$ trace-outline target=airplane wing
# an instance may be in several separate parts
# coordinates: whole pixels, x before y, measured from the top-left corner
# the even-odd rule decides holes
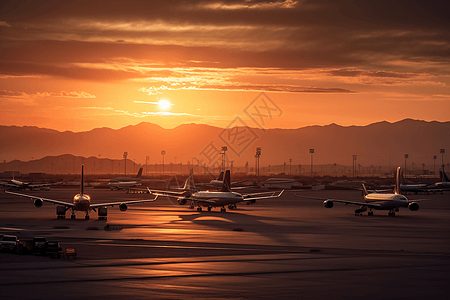
[[[244,196],[243,201],[251,201],[267,199],[271,199],[280,197],[283,194],[284,190],[283,190],[279,192],[275,191],[276,192],[265,192],[248,194]]]
[[[11,187],[19,187],[17,185],[8,183],[6,182],[0,182],[0,186]]]
[[[157,190],[153,190],[147,189],[147,191],[151,194],[153,194],[163,196],[167,196],[180,197],[184,195],[185,195],[185,191],[181,192],[171,191]]]
[[[123,204],[132,204],[148,202],[153,202],[157,200],[158,195],[153,199],[146,199],[129,201],[117,202],[107,203],[103,203],[91,204],[90,207],[94,209],[99,207],[112,206]]]
[[[336,202],[345,203],[346,205],[350,204],[355,205],[365,206],[373,208],[377,208],[381,207],[381,205],[376,203],[358,202],[343,200],[337,199],[325,198],[306,196],[301,196],[297,194],[294,195],[299,198],[304,198],[318,200],[325,201],[330,200],[334,202]]]
[[[30,195],[18,193],[7,191],[4,192],[6,193],[22,197],[25,197],[33,199],[37,199],[41,200],[45,202],[49,202],[55,204],[62,205],[68,207],[72,207],[75,205],[72,203],[67,202],[51,199],[45,198],[37,196]]]

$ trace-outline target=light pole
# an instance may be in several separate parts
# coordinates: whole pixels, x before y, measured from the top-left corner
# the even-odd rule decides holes
[[[353,156],[353,178],[355,178],[356,163],[357,159],[357,155],[353,155],[352,158]]]
[[[166,151],[165,150],[161,150],[162,160],[162,175],[164,178],[164,156],[166,153]]]
[[[309,153],[311,154],[311,183],[313,183],[313,159],[314,149],[309,149]]]
[[[128,154],[128,152],[124,152],[123,157],[125,161],[125,177],[126,175],[126,162]]]
[[[404,155],[405,163],[405,168],[404,166],[405,172],[404,173],[406,178],[407,174],[407,160],[409,157],[409,155],[407,154]]]
[[[257,147],[256,150],[256,154],[255,156],[257,160],[257,179],[259,183],[259,170],[260,164],[259,166],[259,161],[261,154],[261,147]]]
[[[146,161],[145,159],[146,163],[146,176],[148,176],[148,164],[149,156],[146,156]]]
[[[223,151],[220,153],[222,156],[222,171],[226,172],[225,171],[225,157],[227,149],[227,146],[222,146],[221,150]]]
[[[292,175],[291,168],[292,160],[290,157],[289,161],[290,165],[290,177]]]
[[[446,172],[444,170],[445,165],[444,164],[443,156],[444,158],[445,149],[440,149],[441,156],[442,172]]]
[[[437,158],[437,155],[434,155],[433,158],[433,172],[436,177],[435,165],[435,162]]]

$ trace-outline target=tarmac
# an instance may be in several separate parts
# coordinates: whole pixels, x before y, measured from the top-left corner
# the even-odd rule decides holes
[[[409,199],[428,199],[420,202],[420,210],[413,212],[403,207],[394,217],[389,217],[386,211],[375,211],[373,216],[355,216],[353,211],[359,207],[337,203],[332,209],[325,208],[321,201],[294,197],[295,192],[286,191],[279,199],[257,201],[254,205],[238,205],[237,209],[221,213],[219,208],[198,212],[185,206],[176,206],[163,197],[152,203],[129,205],[127,211],[121,212],[118,207],[108,208],[108,220],[97,220],[97,214],[92,211],[90,220],[85,220],[83,212],[77,212],[77,220],[65,219],[56,219],[56,206],[46,203],[40,208],[35,207],[32,200],[6,194],[0,191],[0,234],[15,234],[22,240],[29,240],[36,236],[44,236],[49,240],[59,241],[63,248],[76,248],[76,259],[53,259],[41,256],[0,253],[0,299],[125,299],[261,299],[448,299],[450,288],[450,193],[431,195],[407,195]],[[126,194],[122,191],[87,189],[93,203],[143,199],[152,196],[145,194]],[[362,201],[361,191],[332,190],[317,191],[300,191],[301,195],[357,201]],[[53,188],[49,191],[28,191],[24,193],[70,202],[78,190]]]

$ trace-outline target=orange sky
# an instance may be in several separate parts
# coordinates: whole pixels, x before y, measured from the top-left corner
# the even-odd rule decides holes
[[[363,125],[384,120],[392,122],[407,118],[443,121],[450,120],[449,62],[450,36],[449,17],[437,1],[358,1],[358,7],[351,1],[108,1],[16,1],[0,2],[0,125],[31,125],[61,130],[84,131],[99,127],[119,128],[144,121],[155,123],[166,128],[172,128],[184,123],[203,123],[226,128],[238,115],[249,126],[271,128],[293,128],[334,123],[342,125]],[[156,103],[163,99],[173,104],[166,110],[161,109]],[[265,91],[266,106],[256,97]],[[252,119],[257,110],[265,116]]]

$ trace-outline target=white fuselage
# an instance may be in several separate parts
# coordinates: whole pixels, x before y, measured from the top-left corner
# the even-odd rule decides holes
[[[376,204],[380,204],[382,206],[381,207],[377,209],[390,209],[402,207],[408,207],[408,200],[405,196],[398,194],[371,193],[364,196],[365,201],[368,203]]]
[[[204,191],[200,191],[192,194],[191,199],[200,205],[207,206],[222,206],[239,203],[239,202],[243,201],[243,197],[241,194],[234,192],[224,192]]]

